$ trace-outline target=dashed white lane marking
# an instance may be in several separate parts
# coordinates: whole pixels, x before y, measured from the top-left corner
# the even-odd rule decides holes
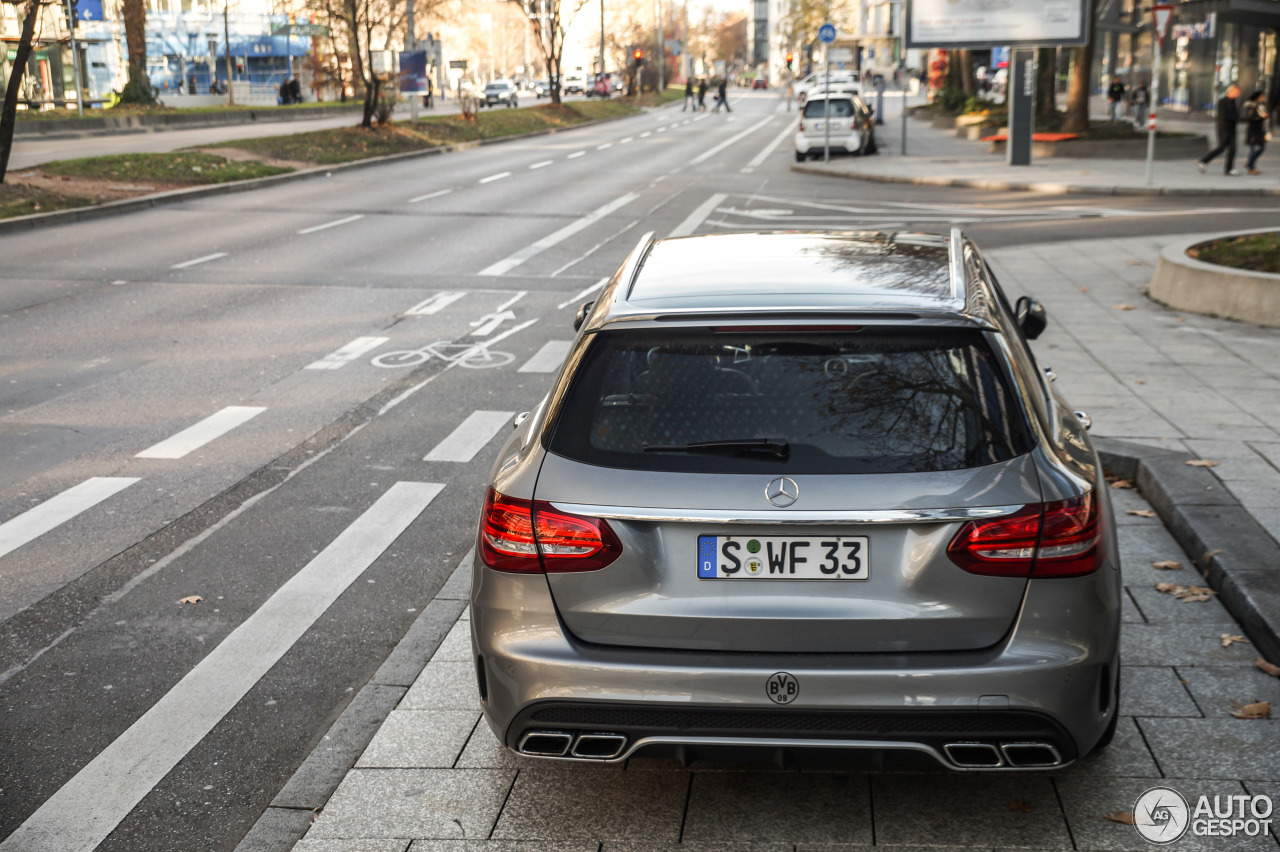
[[[766,118],[702,153],[690,161],[690,165],[697,165],[704,162],[753,132],[774,120],[774,116],[770,115]]]
[[[479,276],[496,276],[504,274],[522,263],[581,231],[638,198],[638,194],[630,193],[616,199],[549,235],[480,271]]]
[[[412,204],[417,203],[446,195],[453,191],[450,189],[444,189],[409,199],[408,203]]]
[[[667,126],[662,126],[658,128],[657,128],[655,132],[659,133],[664,132],[667,130]]]
[[[571,297],[565,301],[558,304],[556,309],[562,309],[577,302],[584,297],[600,289],[610,280],[606,277],[594,284]]]
[[[388,337],[359,337],[304,368],[310,370],[336,370],[357,359],[364,354],[375,349],[388,341]]]
[[[608,142],[600,145],[596,147],[596,150],[604,150],[612,147],[613,143]]]
[[[632,142],[634,139],[634,137],[627,137],[620,140],[619,144],[626,144]]]
[[[193,749],[370,565],[397,539],[445,487],[435,483],[398,482],[231,633],[140,718],[51,797],[0,845],[5,852],[56,847],[63,852],[90,852],[108,836],[132,809]]]
[[[139,481],[138,477],[93,477],[0,524],[0,558],[59,526],[74,517]]]
[[[709,199],[693,211],[683,222],[670,232],[669,237],[681,237],[691,235],[712,212],[722,203],[726,200],[728,194],[719,193],[711,195]]]
[[[212,254],[175,264],[170,268],[175,269],[183,269],[228,256],[228,252],[218,252]]]
[[[568,155],[565,159],[574,159],[585,155],[587,153],[584,151],[578,151]]]
[[[502,179],[511,176],[511,171],[500,173],[483,178],[478,181],[480,184],[484,184]]]
[[[515,413],[503,411],[475,411],[438,444],[424,457],[424,461],[436,461],[465,463],[471,461],[479,451],[485,447],[501,429],[512,421]]]
[[[448,291],[436,294],[419,303],[405,312],[405,316],[422,316],[435,314],[444,308],[466,296],[467,292]]]
[[[246,422],[266,410],[266,407],[230,406],[217,412],[163,441],[137,454],[136,458],[169,459],[178,459],[214,440]]]
[[[773,140],[752,159],[742,171],[749,173],[759,166],[776,150],[779,145],[795,132],[794,127],[789,123]]]
[[[647,131],[640,134],[640,138],[645,138],[649,137],[653,134],[652,133],[648,131]]]
[[[296,231],[300,235],[305,235],[328,229],[350,223],[365,218],[365,214],[357,214],[347,217]]]
[[[528,167],[530,170],[537,169],[552,165],[554,161],[552,160],[545,160],[532,164]]]
[[[558,369],[563,362],[572,345],[572,341],[562,340],[554,340],[546,343],[537,353],[518,369],[518,373],[551,373]]]

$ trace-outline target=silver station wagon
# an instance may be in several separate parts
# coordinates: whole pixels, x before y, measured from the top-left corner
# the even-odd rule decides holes
[[[1061,767],[1110,742],[1117,721],[1120,574],[1110,502],[1084,414],[1067,407],[1027,346],[1047,326],[1043,308],[1025,296],[1011,307],[978,249],[957,230],[946,235],[872,232],[732,234],[641,242],[597,298],[579,311],[577,337],[549,395],[517,427],[497,460],[483,504],[473,574],[471,634],[483,713],[500,741],[520,754],[551,759],[617,762],[636,755],[899,766],[922,762],[963,770],[1017,770]]]

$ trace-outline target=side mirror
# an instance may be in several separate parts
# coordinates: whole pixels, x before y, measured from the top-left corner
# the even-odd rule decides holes
[[[1043,306],[1035,299],[1023,295],[1017,301],[1015,309],[1016,319],[1026,338],[1034,340],[1040,336],[1047,327],[1047,318]]]
[[[574,320],[573,327],[575,331],[579,331],[594,305],[594,300],[582,304],[577,311]]]

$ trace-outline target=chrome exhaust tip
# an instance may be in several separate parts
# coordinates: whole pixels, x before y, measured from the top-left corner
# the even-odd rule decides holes
[[[1061,756],[1053,745],[1047,743],[1031,742],[1001,743],[1001,750],[1005,759],[1011,766],[1030,768],[1059,766],[1062,762]]]
[[[590,733],[580,735],[575,742],[571,751],[571,757],[583,759],[606,760],[616,757],[621,754],[627,743],[627,737],[621,734],[603,733]]]
[[[569,750],[573,738],[569,733],[550,731],[529,731],[524,734],[519,743],[517,749],[520,753],[532,756],[545,757],[564,757]]]
[[[963,768],[997,768],[1004,765],[1004,761],[999,750],[993,744],[973,742],[971,743],[948,743],[943,746],[944,751],[952,763]]]

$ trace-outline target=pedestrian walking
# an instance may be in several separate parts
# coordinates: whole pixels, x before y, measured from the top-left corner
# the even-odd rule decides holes
[[[727,80],[722,77],[718,83],[716,101],[713,112],[719,112],[722,105],[727,112],[731,112],[727,98]]]
[[[1233,82],[1226,90],[1222,98],[1218,101],[1216,115],[1216,129],[1219,145],[1198,161],[1198,168],[1203,173],[1207,165],[1220,154],[1226,153],[1224,173],[1231,176],[1240,174],[1234,167],[1237,129],[1240,118],[1240,111],[1236,100],[1240,94],[1240,88]]]
[[[705,99],[708,88],[708,84],[705,78],[699,78],[697,98],[698,98],[698,111],[706,111]]]
[[[1140,82],[1131,92],[1130,101],[1133,108],[1134,124],[1138,129],[1142,129],[1147,118],[1147,109],[1150,98],[1148,90],[1145,83]]]
[[[1110,121],[1119,121],[1123,109],[1123,105],[1126,89],[1123,83],[1119,79],[1113,79],[1107,90],[1107,98],[1109,106]]]
[[[1269,114],[1264,91],[1258,89],[1247,100],[1244,107],[1243,116],[1246,123],[1246,143],[1249,151],[1248,155],[1247,170],[1250,175],[1259,175],[1260,171],[1256,168],[1257,162],[1264,151],[1270,136],[1268,129]]]
[[[682,112],[687,110],[694,111],[697,109],[694,78],[691,77],[687,78],[684,104],[682,107]]]

